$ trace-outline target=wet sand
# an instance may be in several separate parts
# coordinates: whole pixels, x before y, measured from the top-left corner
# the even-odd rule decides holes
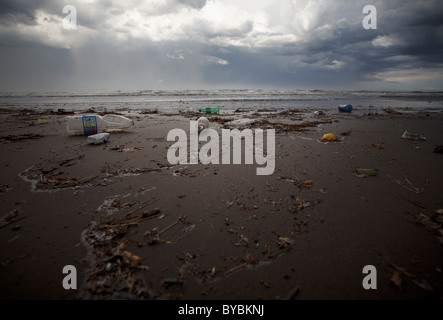
[[[1,254],[0,269],[1,299],[369,299],[441,299],[443,292],[442,220],[443,186],[442,155],[433,152],[435,146],[443,144],[442,112],[356,112],[348,114],[328,110],[323,116],[315,117],[307,109],[283,113],[267,111],[208,116],[212,128],[219,131],[229,119],[245,117],[256,121],[251,128],[276,128],[276,170],[271,176],[256,176],[257,165],[169,165],[166,155],[172,143],[165,140],[170,129],[181,128],[189,133],[189,119],[196,119],[197,114],[148,114],[132,111],[124,114],[135,121],[135,126],[124,132],[111,134],[109,142],[101,145],[88,145],[85,136],[69,137],[66,132],[66,116],[26,111],[1,110],[0,138],[0,232]],[[78,272],[78,290],[65,290],[62,286],[64,265],[74,265]],[[365,265],[374,265],[377,271],[377,290],[365,290],[362,285]],[[405,130],[425,136],[426,141],[413,141],[400,138]],[[356,172],[356,168],[378,169],[378,176],[364,176]],[[322,143],[319,139],[328,132],[334,133],[341,141]],[[127,149],[112,150],[124,145]]]

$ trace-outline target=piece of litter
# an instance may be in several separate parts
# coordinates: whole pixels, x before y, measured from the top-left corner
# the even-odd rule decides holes
[[[277,243],[280,249],[286,248],[286,249],[291,247],[293,242],[289,237],[279,237]]]
[[[141,262],[141,258],[139,256],[135,255],[132,253],[128,251],[123,251],[122,253],[123,257],[129,261],[130,262],[134,264],[139,264]]]
[[[391,277],[390,280],[391,284],[392,283],[398,288],[400,288],[402,286],[402,282],[401,277],[399,273],[400,272],[395,271]]]
[[[437,153],[438,153],[442,154],[443,152],[443,146],[439,145],[440,146],[437,146],[434,148],[434,152]]]
[[[403,139],[414,140],[427,140],[425,139],[427,138],[420,134],[412,134],[407,131],[405,131],[402,136]]]
[[[328,133],[322,136],[321,141],[337,141],[337,137],[333,134],[332,133]]]
[[[93,145],[101,144],[107,141],[108,141],[110,134],[108,133],[98,133],[100,134],[96,134],[88,136],[87,140],[88,144],[95,144]]]

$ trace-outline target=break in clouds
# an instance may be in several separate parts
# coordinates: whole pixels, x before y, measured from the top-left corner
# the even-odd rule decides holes
[[[264,88],[361,90],[443,90],[443,5],[440,0],[382,0],[339,1],[315,0],[285,0],[281,1],[249,0],[130,0],[126,1],[106,0],[72,0],[67,1],[45,0],[2,0],[0,4],[0,85],[1,91],[98,91],[155,89],[230,88],[251,87]],[[377,8],[377,30],[363,29],[363,7],[371,4]],[[77,11],[77,30],[63,29],[64,5],[74,5]]]

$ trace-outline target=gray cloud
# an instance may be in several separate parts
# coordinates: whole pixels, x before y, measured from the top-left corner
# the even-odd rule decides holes
[[[179,2],[190,6],[194,8],[198,8],[199,9],[203,8],[206,4],[207,1],[205,0],[180,0]]]
[[[177,88],[215,86],[241,86],[368,89],[384,88],[388,85],[397,89],[443,89],[443,62],[443,7],[438,0],[410,1],[328,1],[324,0],[278,1],[235,1],[175,0],[155,1],[127,0],[70,1],[78,10],[78,30],[64,30],[61,26],[63,18],[62,7],[69,2],[50,0],[33,1],[5,0],[0,3],[0,67],[8,73],[1,72],[0,83],[3,90],[86,90],[92,88],[103,90],[115,90],[148,89],[152,87]],[[377,30],[365,30],[361,24],[364,17],[362,10],[365,4],[373,4],[377,9]]]

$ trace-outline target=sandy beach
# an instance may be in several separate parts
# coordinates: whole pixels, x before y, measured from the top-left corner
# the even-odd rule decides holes
[[[356,299],[441,299],[443,295],[443,196],[442,155],[433,151],[435,147],[443,144],[442,111],[384,110],[344,113],[328,109],[317,117],[309,109],[269,110],[240,110],[227,114],[207,115],[213,129],[229,128],[229,121],[243,118],[252,120],[242,128],[276,129],[275,172],[268,176],[256,175],[257,164],[173,165],[167,161],[167,152],[172,143],[166,140],[169,130],[180,128],[189,133],[189,121],[198,119],[200,114],[187,111],[167,114],[153,111],[117,111],[135,122],[134,127],[119,133],[111,133],[108,143],[89,146],[86,136],[67,136],[65,115],[42,111],[1,109],[0,114],[0,238],[1,248],[0,273],[1,299],[201,299],[205,300]],[[78,273],[78,290],[65,290],[62,285],[65,265],[75,266]],[[376,267],[377,290],[365,290],[361,284],[366,275],[362,271],[367,264]],[[422,134],[427,140],[410,140],[401,138],[405,131]],[[325,133],[333,133],[339,141],[322,143],[321,138]],[[376,169],[368,172],[356,169]]]

